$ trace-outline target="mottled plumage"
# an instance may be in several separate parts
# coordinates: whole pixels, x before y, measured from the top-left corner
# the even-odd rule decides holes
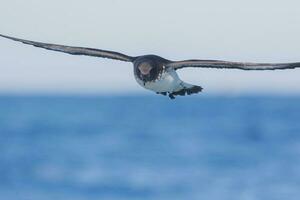
[[[3,35],[0,34],[0,36],[9,39],[49,50],[57,51],[75,55],[81,55],[99,57],[113,59],[128,62],[132,62],[134,67],[134,76],[139,85],[146,89],[154,91],[158,94],[167,95],[173,100],[177,95],[183,96],[201,92],[202,91],[202,87],[183,82],[178,76],[176,70],[188,67],[210,68],[225,69],[257,70],[263,70],[292,69],[300,67],[300,62],[294,63],[258,63],[236,62],[213,60],[197,60],[175,61],[171,61],[155,55],[149,55],[133,57],[117,52],[98,49],[91,48],[77,47],[29,41],[31,40],[25,40]]]

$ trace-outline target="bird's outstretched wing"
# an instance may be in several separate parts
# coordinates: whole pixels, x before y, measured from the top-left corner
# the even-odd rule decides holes
[[[179,69],[189,67],[209,68],[226,69],[232,69],[251,70],[270,70],[285,69],[289,69],[300,68],[300,62],[294,63],[258,63],[238,62],[220,61],[218,60],[188,60],[184,61],[172,61],[165,66],[170,67],[171,67],[175,69]]]
[[[135,59],[134,58],[117,52],[109,51],[98,49],[79,47],[66,46],[62,45],[52,44],[37,42],[26,40],[16,38],[8,36],[2,35],[0,33],[0,36],[5,38],[24,43],[25,44],[32,45],[36,47],[42,48],[55,51],[62,52],[74,55],[82,55],[89,56],[106,58],[124,61],[127,62],[131,62]]]

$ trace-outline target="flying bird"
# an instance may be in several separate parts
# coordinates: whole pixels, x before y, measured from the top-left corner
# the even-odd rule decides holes
[[[229,69],[252,70],[263,70],[292,69],[300,67],[300,62],[294,63],[260,63],[238,62],[233,62],[217,60],[195,60],[173,61],[166,59],[156,55],[146,55],[133,57],[117,52],[98,49],[93,48],[77,47],[53,44],[25,40],[0,34],[0,36],[9,39],[37,47],[60,52],[76,55],[81,55],[105,58],[134,63],[133,64],[134,74],[135,79],[139,85],[146,89],[153,91],[158,94],[167,95],[172,99],[179,95],[182,96],[194,94],[201,92],[203,88],[199,86],[187,83],[181,80],[177,74],[177,70],[180,69],[189,67],[206,68]]]

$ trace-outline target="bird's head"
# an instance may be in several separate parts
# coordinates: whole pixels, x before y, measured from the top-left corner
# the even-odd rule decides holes
[[[160,74],[162,71],[162,64],[158,62],[156,62],[153,58],[151,59],[145,57],[135,62],[135,73],[138,78],[144,82],[149,82],[154,81],[158,79]]]
[[[158,78],[159,72],[159,67],[149,62],[145,62],[140,64],[137,67],[137,74],[140,79],[145,82],[149,82],[154,81]]]

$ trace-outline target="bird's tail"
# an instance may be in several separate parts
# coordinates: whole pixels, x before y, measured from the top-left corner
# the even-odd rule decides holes
[[[204,89],[201,86],[193,85],[183,82],[179,85],[181,85],[181,88],[179,90],[169,94],[169,97],[172,99],[176,98],[174,97],[177,96],[182,96],[195,94],[200,92]]]

